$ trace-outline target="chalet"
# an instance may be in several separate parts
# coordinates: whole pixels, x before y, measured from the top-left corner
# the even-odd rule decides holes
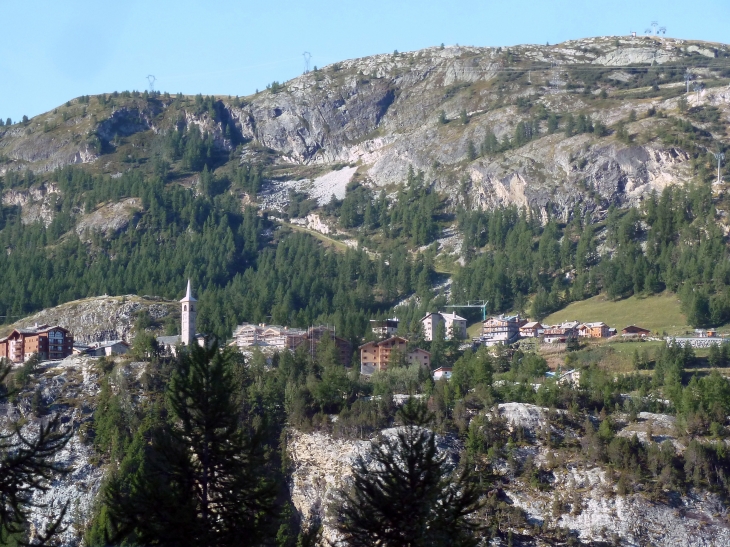
[[[589,338],[605,338],[610,337],[609,326],[602,322],[592,322],[590,323],[585,323],[578,326],[578,336]]]
[[[621,333],[623,337],[645,337],[650,335],[651,331],[634,325],[630,325],[622,329]]]
[[[115,340],[113,341],[107,341],[94,343],[90,345],[86,351],[87,355],[99,357],[103,356],[122,355],[128,353],[130,347],[128,343],[122,340]]]
[[[258,347],[264,347],[279,350],[294,350],[302,345],[309,344],[310,349],[313,353],[323,338],[328,337],[333,340],[338,350],[340,363],[348,366],[352,353],[352,346],[349,341],[336,336],[333,328],[326,326],[311,327],[307,330],[290,328],[286,326],[244,323],[237,326],[233,333],[233,345],[242,350]]]
[[[306,331],[299,329],[292,329],[278,325],[254,324],[243,323],[236,328],[233,334],[234,340],[234,344],[240,348],[244,348],[260,346],[265,346],[280,349],[295,349],[306,341],[307,337]]]
[[[539,322],[532,321],[525,324],[519,328],[519,335],[524,338],[533,338],[541,336],[543,332],[544,328]]]
[[[381,371],[386,370],[391,359],[392,352],[397,351],[401,351],[407,364],[419,364],[430,369],[430,360],[431,354],[424,350],[418,348],[409,352],[407,346],[409,341],[404,338],[398,336],[394,336],[385,340],[369,342],[360,347],[361,374],[370,375],[377,371]]]
[[[287,327],[283,327],[276,325],[263,327],[261,335],[262,340],[265,345],[279,349],[286,349],[293,350],[305,342],[307,338],[307,332],[300,329],[291,329]]]
[[[579,324],[576,320],[571,322],[565,322],[561,324],[547,327],[543,330],[543,338],[546,343],[565,343],[569,340],[578,336],[578,330]]]
[[[344,366],[349,366],[353,351],[352,344],[346,339],[336,336],[336,332],[334,328],[329,326],[314,326],[307,329],[305,336],[305,341],[310,344],[310,349],[315,350],[324,338],[329,338],[334,342],[339,354],[340,363]]]
[[[483,323],[482,336],[480,339],[485,345],[508,344],[515,342],[520,336],[520,328],[528,323],[522,319],[519,314],[514,316],[506,316],[502,315],[490,318]]]
[[[398,329],[399,321],[396,317],[391,319],[380,319],[370,320],[371,328],[372,332],[377,336],[383,338],[389,337],[395,335]]]
[[[16,329],[7,337],[0,339],[0,358],[4,358],[16,363],[21,363],[30,358],[36,352],[42,360],[60,360],[73,354],[73,337],[68,330],[58,326],[41,325],[37,324],[33,327]]]
[[[438,381],[442,378],[449,380],[452,375],[452,367],[439,367],[433,371],[433,377],[434,381]]]

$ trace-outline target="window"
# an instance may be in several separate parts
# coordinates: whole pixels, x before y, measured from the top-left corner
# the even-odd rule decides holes
[[[187,311],[187,307],[185,304],[183,307],[183,311]]]

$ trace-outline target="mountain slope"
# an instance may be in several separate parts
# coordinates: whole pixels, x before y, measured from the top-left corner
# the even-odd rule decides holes
[[[428,180],[447,190],[453,201],[463,199],[464,179],[471,207],[491,207],[507,204],[533,207],[567,217],[576,202],[590,208],[615,203],[634,203],[646,192],[692,179],[697,170],[688,160],[709,147],[709,141],[726,139],[729,92],[725,89],[730,73],[730,50],[724,45],[654,37],[585,39],[552,46],[518,46],[511,48],[446,47],[345,61],[312,72],[244,99],[220,97],[210,103],[185,97],[105,96],[77,100],[21,125],[0,129],[1,173],[29,168],[40,173],[66,164],[92,164],[95,171],[114,173],[164,155],[154,137],[182,124],[207,132],[222,161],[230,157],[277,166],[276,176],[292,179],[312,175],[311,165],[326,167],[344,162],[358,164],[358,179],[383,187],[402,182],[410,168],[426,172]],[[663,112],[690,121],[701,134],[692,144],[676,138],[672,119],[660,118]],[[683,95],[685,68],[706,89],[686,96],[687,106],[699,109],[694,117],[677,112]],[[625,121],[627,134],[621,143],[614,131],[585,131],[577,117],[581,114],[608,128]],[[481,153],[493,132],[502,150]],[[557,127],[551,126],[550,113],[556,116]],[[711,120],[700,114],[709,109]]]

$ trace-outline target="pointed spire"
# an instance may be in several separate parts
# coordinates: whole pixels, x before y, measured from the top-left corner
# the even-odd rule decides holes
[[[188,278],[186,294],[185,296],[181,301],[181,302],[186,301],[196,301],[196,300],[192,295],[191,286],[191,282]]]

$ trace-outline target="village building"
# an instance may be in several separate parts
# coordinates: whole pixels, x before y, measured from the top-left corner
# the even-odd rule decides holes
[[[544,328],[539,322],[533,321],[525,324],[519,328],[519,335],[524,338],[535,338],[541,336],[543,332]]]
[[[595,338],[605,338],[610,337],[609,326],[602,322],[592,322],[588,323],[584,323],[578,326],[578,337]]]
[[[76,356],[77,355],[85,355],[90,348],[91,347],[87,344],[75,343],[73,345],[72,351],[72,355]]]
[[[324,338],[329,338],[334,342],[339,354],[340,363],[344,366],[349,366],[353,351],[352,345],[349,341],[343,338],[336,336],[336,332],[334,328],[329,326],[314,326],[308,328],[306,332],[306,340],[310,345],[310,350],[314,355],[318,346]]]
[[[715,336],[712,337],[704,336],[676,337],[670,336],[665,338],[668,346],[676,345],[680,347],[690,346],[697,349],[707,349],[714,345],[715,346],[720,346],[723,344],[730,342],[730,338]]]
[[[446,332],[446,339],[458,339],[462,340],[466,338],[467,334],[467,320],[455,313],[440,313],[444,319]]]
[[[98,357],[105,356],[122,355],[127,353],[130,349],[130,345],[126,342],[122,340],[116,340],[112,341],[106,341],[93,343],[87,347],[85,353],[88,355]]]
[[[235,328],[233,335],[234,343],[238,348],[261,347],[272,347],[278,349],[286,349],[293,350],[306,341],[307,337],[306,331],[299,329],[293,329],[276,325],[256,324],[251,324],[245,323]]]
[[[73,354],[73,337],[69,331],[59,326],[40,325],[36,324],[35,326],[13,330],[11,334],[4,338],[0,339],[0,358],[4,358],[14,363],[23,363],[36,353],[41,360],[58,360],[63,359]]]
[[[487,319],[483,324],[482,335],[479,341],[485,345],[490,346],[498,344],[511,344],[520,338],[520,328],[528,323],[518,315],[510,316],[501,315]]]
[[[442,312],[433,312],[426,315],[421,321],[423,328],[425,340],[432,341],[440,324],[444,324],[445,335],[445,339],[449,340],[453,338],[460,339],[466,339],[466,334],[467,320],[464,318],[454,313]]]
[[[622,329],[621,333],[623,337],[645,337],[651,335],[651,331],[650,330],[633,325],[631,325]]]
[[[433,371],[433,377],[434,381],[439,381],[442,377],[448,380],[451,378],[453,369],[450,367],[439,367]]]
[[[371,319],[370,321],[372,333],[381,338],[386,338],[395,335],[398,331],[399,321],[396,317],[391,319]]]
[[[428,313],[421,321],[423,327],[424,339],[427,341],[432,341],[439,325],[445,323],[443,316],[439,313]]]
[[[548,327],[545,327],[543,331],[543,338],[546,343],[567,343],[568,340],[576,338],[578,335],[579,322],[575,321],[565,322],[561,324]]]
[[[345,366],[349,365],[352,354],[352,344],[346,339],[336,336],[334,328],[327,326],[315,326],[305,330],[276,325],[258,324],[251,324],[245,323],[236,327],[233,333],[233,345],[244,351],[254,347],[267,348],[274,350],[296,350],[299,346],[306,345],[313,355],[323,339],[328,338],[333,341],[337,349],[340,363]]]
[[[161,336],[156,339],[160,350],[171,355],[176,355],[178,346],[182,345],[187,346],[195,343],[204,348],[207,343],[207,337],[203,334],[196,332],[197,305],[197,301],[192,295],[191,282],[188,280],[186,292],[185,296],[180,300],[181,308],[181,335]]]
[[[419,364],[430,369],[430,362],[431,354],[427,351],[417,348],[408,352],[408,340],[397,335],[382,341],[375,341],[369,342],[360,346],[361,374],[370,376],[373,372],[387,370],[393,351],[400,351],[407,365]]]

